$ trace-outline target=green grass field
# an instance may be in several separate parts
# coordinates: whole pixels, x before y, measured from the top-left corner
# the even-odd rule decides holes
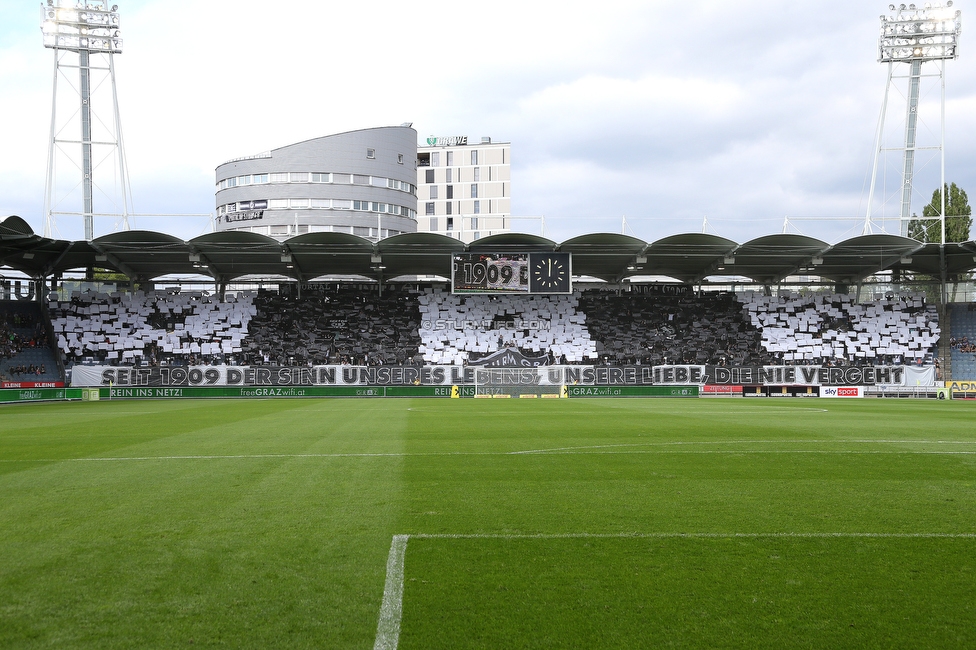
[[[866,400],[375,400],[126,401],[19,405],[0,408],[0,648],[374,648],[517,648],[762,647],[775,648],[976,648],[976,403]],[[403,551],[401,602],[386,578],[392,547]]]

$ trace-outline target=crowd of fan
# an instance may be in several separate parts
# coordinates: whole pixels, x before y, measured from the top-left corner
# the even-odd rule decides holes
[[[967,336],[956,338],[951,338],[950,343],[951,347],[963,353],[976,353],[976,342],[971,341]]]
[[[747,290],[739,295],[752,324],[761,331],[761,344],[766,352],[774,356],[778,363],[799,363],[837,365],[923,363],[934,358],[941,332],[935,307],[926,304],[923,296],[912,294],[890,294],[876,296],[873,300],[860,304],[847,294],[783,292],[777,295],[767,295]]]
[[[611,365],[709,364],[714,365],[742,365],[761,364],[772,361],[772,356],[765,353],[760,344],[761,336],[757,328],[753,327],[733,294],[722,292],[688,292],[677,295],[667,295],[592,290],[582,293],[579,309],[585,313],[590,335],[596,342],[600,363]]]
[[[245,292],[224,302],[204,293],[153,292],[126,294],[76,294],[66,301],[52,297],[49,303],[55,335],[67,361],[143,365],[360,365],[463,364],[505,348],[516,349],[531,357],[547,354],[551,363],[622,365],[747,365],[898,363],[932,352],[940,334],[934,309],[917,296],[889,297],[859,306],[846,296],[681,291],[673,293],[591,289],[565,296],[454,296],[444,289],[407,285],[377,286],[332,283],[296,290]],[[0,357],[26,345],[47,346],[43,324],[22,313],[10,312],[0,324]],[[441,318],[485,328],[474,333],[435,326]],[[520,321],[544,321],[537,331],[512,330],[509,323]],[[976,352],[976,344],[965,337],[951,341],[961,351]]]
[[[422,343],[419,349],[426,363],[438,365],[454,365],[478,362],[497,353],[516,350],[530,358],[546,356],[551,363],[580,363],[597,359],[597,350],[586,329],[586,315],[579,311],[579,295],[456,295],[440,288],[426,288],[417,296],[422,322],[420,336]]]
[[[45,348],[49,347],[48,341],[44,331],[43,323],[31,314],[16,311],[12,313],[5,312],[0,314],[0,354],[0,358],[12,358],[26,348]]]
[[[46,367],[44,363],[38,366],[32,364],[22,365],[8,367],[6,372],[13,376],[32,375],[40,376],[46,374]]]
[[[423,362],[418,354],[420,318],[415,288],[386,286],[380,296],[375,285],[363,286],[330,284],[303,291],[301,296],[261,290],[253,301],[258,312],[250,323],[249,334],[243,345],[243,358],[248,365],[406,365]]]
[[[16,308],[0,310],[0,360],[4,361],[0,378],[7,380],[16,378],[21,379],[25,376],[43,376],[47,372],[45,363],[34,363],[38,355],[35,351],[49,350],[50,346],[43,321],[39,314],[29,309]]]
[[[241,339],[246,336],[248,323],[253,314],[251,291],[227,296],[224,301],[205,292],[181,292],[177,290],[126,293],[74,292],[69,300],[60,300],[56,293],[50,297],[49,308],[58,346],[64,354],[66,364],[77,362],[144,365],[176,365],[235,364],[240,361]]]

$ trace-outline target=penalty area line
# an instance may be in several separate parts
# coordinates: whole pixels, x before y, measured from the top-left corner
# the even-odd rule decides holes
[[[690,533],[670,532],[646,533],[633,532],[629,533],[562,533],[516,534],[492,534],[488,533],[456,534],[445,533],[433,534],[393,535],[387,562],[385,583],[374,646],[374,650],[397,650],[402,616],[403,595],[405,576],[405,554],[409,538],[436,540],[556,540],[579,539],[787,539],[967,539],[976,540],[976,533],[883,533],[861,532],[805,532],[731,533],[720,533],[694,532]]]
[[[392,541],[387,564],[387,573],[374,646],[374,650],[396,650],[398,643],[402,613],[402,604],[404,580],[404,564],[408,535],[394,535]]]

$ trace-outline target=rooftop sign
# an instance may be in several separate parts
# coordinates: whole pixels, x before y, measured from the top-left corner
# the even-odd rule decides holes
[[[426,140],[427,146],[467,146],[467,136],[459,136],[443,137],[429,136]]]

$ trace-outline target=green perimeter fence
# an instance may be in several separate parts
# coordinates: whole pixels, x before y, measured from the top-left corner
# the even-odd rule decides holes
[[[475,386],[291,386],[287,387],[218,387],[66,388],[0,389],[0,403],[77,400],[197,398],[284,398],[317,397],[430,397],[438,398],[513,397],[517,395],[480,395]],[[587,397],[699,397],[699,386],[568,386],[560,388],[559,393],[544,395],[548,397],[582,398]],[[523,388],[520,397],[541,397]]]

